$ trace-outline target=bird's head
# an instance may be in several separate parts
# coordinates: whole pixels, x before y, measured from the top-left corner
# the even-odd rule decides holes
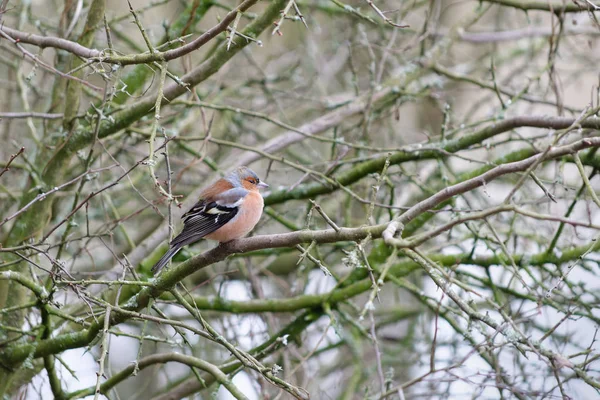
[[[261,188],[268,188],[269,185],[261,181],[257,174],[248,167],[243,166],[236,169],[229,174],[227,178],[234,186],[240,186],[248,190],[253,191],[257,191]]]

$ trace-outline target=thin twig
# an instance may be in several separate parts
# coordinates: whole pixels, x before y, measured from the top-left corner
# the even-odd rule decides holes
[[[408,25],[401,25],[394,22],[389,18],[376,6],[372,0],[365,0],[374,11],[388,24],[393,26],[397,28],[406,28],[411,27]]]
[[[10,169],[10,166],[14,159],[16,159],[19,155],[23,153],[25,149],[25,147],[21,147],[18,152],[12,155],[11,156],[0,173],[0,177],[6,172]]]
[[[109,339],[110,334],[109,333],[110,322],[111,306],[107,304],[106,308],[106,312],[104,318],[104,328],[102,332],[101,355],[99,361],[99,370],[97,373],[97,379],[95,391],[94,396],[94,400],[98,400],[100,393],[100,387],[102,378],[106,377],[104,375],[105,361],[108,353]]]

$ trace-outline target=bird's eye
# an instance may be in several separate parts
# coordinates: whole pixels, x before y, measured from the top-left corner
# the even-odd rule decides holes
[[[253,178],[249,178],[248,181],[249,183],[253,184],[257,184],[257,181],[254,179]]]

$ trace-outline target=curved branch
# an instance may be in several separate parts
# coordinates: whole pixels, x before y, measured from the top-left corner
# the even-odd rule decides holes
[[[40,300],[44,301],[48,298],[48,294],[46,290],[22,274],[18,272],[9,270],[0,272],[0,281],[3,280],[15,281],[16,282],[32,291]]]
[[[373,283],[368,279],[364,279],[342,288],[335,289],[329,292],[317,295],[311,294],[306,294],[288,298],[267,299],[263,299],[247,301],[232,301],[220,297],[214,298],[196,296],[194,299],[195,306],[200,310],[211,310],[234,313],[251,313],[270,312],[274,313],[285,312],[290,312],[318,307],[325,303],[332,305],[342,302],[368,290]],[[166,298],[172,299],[172,295]],[[417,310],[409,310],[417,312]]]
[[[555,2],[547,0],[536,1],[514,0],[482,0],[489,3],[499,4],[503,6],[515,8],[526,12],[529,11],[547,11],[559,15],[565,13],[586,12],[591,12],[600,11],[600,7],[593,8],[591,4],[581,5],[574,2],[567,2],[559,1]]]
[[[158,52],[128,55],[107,55],[102,51],[95,49],[90,49],[75,42],[55,37],[48,37],[20,31],[6,27],[0,27],[0,30],[19,42],[27,43],[42,47],[51,47],[64,50],[83,58],[90,59],[95,59],[100,62],[123,65],[144,64],[161,61],[168,61],[182,57],[198,49],[219,34],[225,31],[238,14],[245,11],[258,2],[258,0],[246,0],[237,7],[229,12],[217,25],[205,32],[197,38],[184,46],[162,52]]]
[[[546,152],[538,154],[521,161],[500,165],[480,175],[473,178],[446,188],[432,196],[411,207],[408,211],[401,215],[398,219],[400,223],[405,224],[409,222],[422,213],[433,208],[444,201],[449,199],[456,195],[463,193],[482,186],[503,175],[511,173],[525,171],[531,166],[543,160],[551,159],[575,153],[586,148],[600,146],[600,137],[582,139],[571,144],[559,147],[553,148]]]
[[[99,393],[104,394],[108,393],[112,388],[132,375],[136,369],[141,370],[155,364],[162,364],[170,362],[176,362],[200,369],[210,374],[220,383],[233,395],[238,399],[247,399],[247,397],[233,384],[229,378],[219,367],[198,358],[178,353],[163,353],[161,354],[154,354],[146,357],[128,366],[108,379],[100,385]],[[65,399],[75,399],[93,395],[95,392],[95,385],[88,388],[76,391],[65,395]]]
[[[19,42],[31,44],[44,48],[49,47],[64,50],[83,58],[88,58],[101,57],[103,53],[98,50],[88,48],[76,42],[56,37],[36,35],[32,33],[19,31],[5,26],[0,26],[0,31],[6,32],[6,34]]]

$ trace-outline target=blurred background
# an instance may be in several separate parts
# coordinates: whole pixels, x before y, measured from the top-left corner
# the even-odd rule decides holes
[[[596,398],[600,387],[597,336],[599,319],[598,232],[600,228],[597,138],[600,131],[599,4],[598,0],[423,0],[274,0],[270,1],[142,0],[0,1],[0,339],[0,393],[13,398],[216,399],[331,399]],[[153,277],[150,270],[182,227],[180,219],[207,185],[238,165],[248,165],[268,184],[263,217],[250,236],[354,228],[357,236],[309,240],[273,248],[267,238],[263,245],[176,276],[178,266],[216,246],[204,240],[179,252],[165,276]],[[401,235],[410,245],[382,239],[383,228],[400,217]],[[164,56],[202,37],[204,44],[164,61]],[[463,182],[472,183],[444,197],[445,190]],[[422,210],[412,207],[425,199],[438,199]]]

